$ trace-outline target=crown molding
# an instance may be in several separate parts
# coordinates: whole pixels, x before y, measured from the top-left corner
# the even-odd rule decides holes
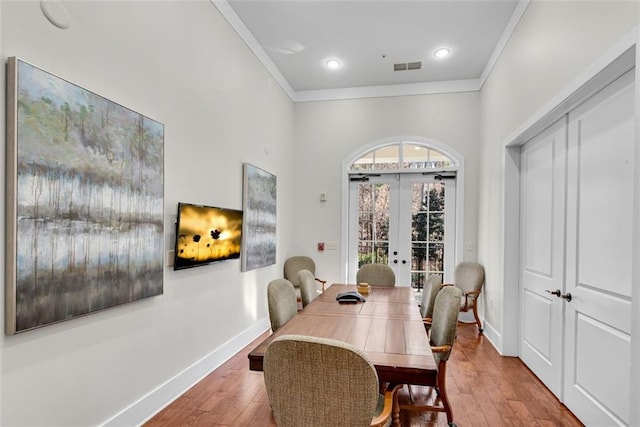
[[[477,91],[481,88],[481,83],[479,79],[463,80],[403,84],[373,86],[318,90],[306,91],[299,91],[295,93],[295,102],[308,102],[317,101],[340,100],[364,98],[404,96],[435,94],[461,92]]]
[[[510,38],[525,12],[530,4],[530,0],[519,0],[509,22],[505,28],[492,53],[479,79],[481,89],[500,56]]]
[[[295,92],[289,83],[263,49],[226,0],[210,0],[230,25],[264,66],[267,70],[290,98],[295,102]]]

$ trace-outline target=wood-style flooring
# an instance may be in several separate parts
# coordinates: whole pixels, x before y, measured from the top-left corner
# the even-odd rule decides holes
[[[476,324],[459,324],[457,340],[447,367],[447,389],[454,413],[454,421],[459,427],[482,426],[583,426],[580,422],[537,378],[518,358],[501,357],[487,339],[477,333]],[[262,373],[249,371],[247,354],[268,335],[264,334],[173,402],[146,423],[145,427],[178,426],[276,426],[271,413]],[[401,415],[402,426],[447,426],[446,415],[442,413],[415,412],[402,410]],[[414,399],[433,399],[435,395],[429,388],[412,386]],[[409,399],[406,386],[400,397],[402,403]]]

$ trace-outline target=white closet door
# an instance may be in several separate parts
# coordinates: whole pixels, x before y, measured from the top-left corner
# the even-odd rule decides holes
[[[562,384],[563,303],[559,296],[564,290],[564,245],[566,150],[566,119],[565,117],[523,146],[521,150],[521,254],[521,281],[523,288],[521,306],[522,317],[520,357],[555,395],[561,398]]]
[[[625,425],[629,423],[631,294],[632,241],[633,217],[634,84],[632,70],[569,114],[568,138],[567,233],[567,263],[566,290],[572,297],[571,301],[565,300],[566,330],[564,403],[587,425]]]

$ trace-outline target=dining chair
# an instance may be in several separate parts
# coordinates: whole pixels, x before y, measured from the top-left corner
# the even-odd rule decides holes
[[[442,277],[438,274],[430,274],[423,288],[422,296],[421,300],[420,311],[426,331],[429,333],[431,327],[433,311],[436,296],[442,287]]]
[[[296,291],[297,296],[301,301],[300,288],[300,284],[298,276],[298,271],[305,269],[311,272],[315,279],[320,285],[323,293],[325,289],[326,281],[315,277],[316,272],[316,268],[314,260],[307,256],[293,256],[286,259],[284,265],[284,278],[290,281],[293,285]]]
[[[315,279],[313,275],[309,270],[303,269],[298,272],[298,279],[301,296],[302,307],[304,307],[310,303],[314,299],[318,296],[318,291],[316,290]]]
[[[293,286],[287,279],[275,279],[268,283],[267,294],[269,315],[272,331],[274,332],[296,315],[298,306],[295,291]]]
[[[458,314],[459,312],[460,300],[463,294],[461,290],[454,286],[443,286],[441,290],[437,293],[434,304],[431,328],[429,337],[431,349],[437,366],[436,389],[441,401],[442,405],[419,405],[414,403],[398,405],[400,409],[441,412],[445,412],[447,417],[447,421],[450,426],[454,426],[453,419],[453,411],[447,395],[446,384],[446,372],[447,362],[450,356],[455,340]]]
[[[357,426],[381,426],[386,424],[397,411],[393,409],[397,402],[395,395],[400,386],[388,387],[383,395],[379,394],[378,376],[374,367],[363,352],[348,343],[326,338],[296,335],[283,335],[272,341],[267,348],[264,357],[264,378],[269,400],[276,423],[280,427],[312,426],[316,427]]]
[[[482,264],[475,262],[462,262],[457,264],[454,270],[454,279],[452,284],[462,290],[463,294],[460,303],[460,312],[466,312],[472,310],[479,333],[482,334],[483,332],[482,324],[479,317],[477,305],[479,296],[485,282],[485,270]],[[451,285],[446,283],[444,286]]]
[[[395,274],[392,268],[385,264],[364,264],[358,269],[356,276],[356,283],[367,283],[372,286],[380,286],[391,287],[395,286]]]

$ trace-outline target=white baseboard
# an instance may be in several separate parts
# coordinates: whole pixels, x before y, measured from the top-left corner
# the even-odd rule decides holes
[[[485,337],[491,344],[501,356],[512,356],[503,354],[502,349],[502,337],[494,327],[489,323],[485,320],[483,320],[483,333]]]
[[[267,317],[253,325],[222,345],[218,348],[161,385],[102,424],[102,426],[140,426],[202,379],[229,359],[260,335],[271,327]]]

